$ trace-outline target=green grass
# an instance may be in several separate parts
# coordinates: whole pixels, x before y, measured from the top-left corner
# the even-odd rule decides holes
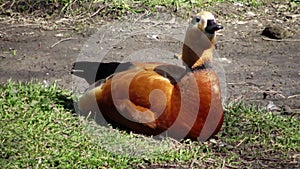
[[[231,167],[276,167],[280,166],[287,167],[297,167],[299,159],[296,155],[300,153],[300,126],[299,117],[276,115],[259,109],[254,106],[247,106],[243,104],[229,105],[226,112],[225,122],[221,132],[217,135],[218,139],[213,139],[207,142],[202,143],[186,141],[182,143],[166,138],[161,141],[107,127],[95,125],[93,121],[88,121],[77,116],[74,112],[72,104],[72,94],[68,91],[59,89],[55,84],[47,86],[37,82],[19,83],[10,82],[0,85],[0,147],[1,151],[0,162],[0,168],[109,168],[129,168],[158,166],[163,167],[203,167],[207,166],[220,168],[224,166]]]
[[[110,15],[111,16],[119,16],[130,13],[137,13],[149,11],[152,12],[156,11],[158,6],[167,7],[165,8],[172,11],[176,11],[180,8],[185,8],[189,9],[205,7],[205,6],[212,5],[219,2],[225,2],[225,0],[204,0],[200,1],[196,0],[42,0],[44,1],[28,0],[29,1],[21,0],[10,1],[4,0],[0,0],[0,5],[2,4],[2,12],[6,13],[5,11],[9,9],[15,12],[26,13],[24,14],[33,13],[38,13],[51,15],[59,13],[71,14],[76,15],[82,15],[87,13],[92,14],[101,9],[97,14],[104,16]],[[261,5],[266,2],[270,2],[267,0],[229,0],[230,3],[238,2],[255,7]]]
[[[14,15],[14,13],[31,14],[44,16],[55,16],[60,15],[77,16],[81,19],[84,15],[89,17],[95,15],[113,17],[113,18],[132,13],[151,12],[157,11],[157,7],[165,7],[167,11],[177,12],[181,8],[187,9],[187,12],[193,9],[205,8],[209,6],[213,7],[217,3],[227,2],[232,3],[240,3],[246,6],[256,7],[261,6],[265,4],[276,3],[283,3],[288,4],[292,8],[297,8],[300,2],[299,0],[287,0],[283,1],[275,0],[211,0],[45,0],[41,1],[31,0],[16,0],[12,1],[4,0],[0,0],[0,14],[9,15]]]

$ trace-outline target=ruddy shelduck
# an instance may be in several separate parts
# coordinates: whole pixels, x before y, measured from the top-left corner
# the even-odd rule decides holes
[[[191,21],[187,29],[182,50],[182,58],[185,68],[179,66],[162,63],[126,63],[124,68],[105,79],[99,81],[79,99],[78,106],[79,110],[83,112],[95,112],[100,113],[107,122],[111,122],[137,133],[156,136],[162,134],[178,139],[187,139],[205,141],[217,133],[220,129],[224,118],[219,80],[216,73],[212,68],[213,60],[213,54],[216,38],[216,31],[224,28],[217,23],[214,16],[209,12],[199,12]],[[96,105],[92,105],[95,101]]]

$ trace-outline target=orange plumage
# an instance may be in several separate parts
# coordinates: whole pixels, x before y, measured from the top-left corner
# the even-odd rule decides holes
[[[108,122],[116,123],[138,133],[149,135],[155,135],[164,134],[177,139],[188,138],[194,140],[206,140],[215,134],[220,130],[223,120],[223,110],[221,100],[220,87],[218,77],[211,67],[215,37],[215,32],[223,27],[217,24],[212,14],[208,12],[201,12],[195,16],[187,30],[183,48],[182,59],[186,65],[186,69],[173,65],[158,63],[133,63],[127,70],[123,70],[106,79],[101,81],[93,88],[85,93],[80,99],[78,103],[79,109],[84,112],[91,111],[101,113]],[[92,106],[93,101],[98,104]]]

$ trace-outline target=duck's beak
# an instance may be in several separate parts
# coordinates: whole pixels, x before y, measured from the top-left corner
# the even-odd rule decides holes
[[[213,20],[208,20],[207,23],[207,27],[206,25],[205,31],[211,34],[214,34],[216,30],[217,31],[221,29],[223,29],[223,26],[218,24]]]

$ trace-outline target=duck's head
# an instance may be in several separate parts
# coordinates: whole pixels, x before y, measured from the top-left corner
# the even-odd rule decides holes
[[[212,13],[204,11],[203,11],[194,16],[189,25],[187,29],[185,38],[184,43],[182,57],[183,60],[188,67],[196,67],[201,65],[212,61],[213,50],[216,36],[216,32],[224,27],[217,23],[215,18]]]
[[[212,13],[205,11],[204,11],[195,15],[192,20],[189,26],[190,31],[192,29],[199,30],[205,34],[210,41],[214,40],[215,36],[215,32],[221,29],[223,29],[223,26],[217,23],[215,18]]]

